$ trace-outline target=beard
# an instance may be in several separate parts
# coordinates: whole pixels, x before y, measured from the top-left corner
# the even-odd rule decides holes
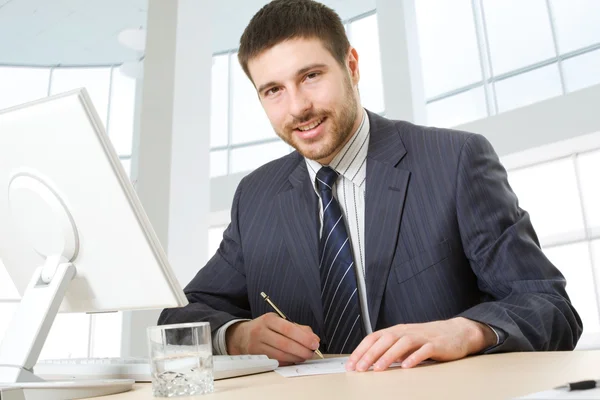
[[[296,117],[284,126],[283,132],[277,132],[278,136],[282,138],[285,142],[297,150],[300,154],[309,159],[317,161],[328,158],[342,147],[348,138],[352,133],[352,129],[357,118],[357,110],[358,106],[357,101],[354,95],[350,77],[347,75],[344,83],[344,101],[338,109],[312,109],[308,111],[300,117]],[[327,119],[321,123],[327,123],[327,129],[321,137],[310,139],[300,139],[294,132],[296,126],[311,120],[318,120],[323,118]]]

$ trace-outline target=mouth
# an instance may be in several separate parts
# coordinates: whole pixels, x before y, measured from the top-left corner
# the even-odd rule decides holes
[[[303,139],[310,139],[314,138],[320,134],[322,130],[322,124],[326,121],[327,117],[322,117],[309,123],[295,128],[294,132]]]

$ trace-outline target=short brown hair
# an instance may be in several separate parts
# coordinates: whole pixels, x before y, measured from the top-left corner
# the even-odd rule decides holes
[[[238,55],[238,59],[246,75],[252,80],[248,68],[249,60],[272,47],[283,41],[296,38],[319,38],[325,47],[341,65],[345,65],[345,61],[350,45],[342,22],[338,14],[327,6],[312,0],[273,0],[258,11],[252,18],[241,37]]]

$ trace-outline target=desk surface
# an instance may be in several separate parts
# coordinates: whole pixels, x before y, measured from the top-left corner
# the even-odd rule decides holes
[[[523,353],[512,353],[476,356],[453,362],[426,365],[412,369],[394,369],[381,372],[350,373],[290,378],[284,378],[273,372],[223,380],[215,381],[215,392],[206,396],[184,397],[177,399],[242,399],[246,400],[293,399],[375,399],[396,397],[410,399],[506,399],[552,388],[569,381],[596,378],[600,378],[600,350],[588,351]],[[102,400],[153,400],[150,384],[136,384],[134,390],[121,394],[103,397]]]

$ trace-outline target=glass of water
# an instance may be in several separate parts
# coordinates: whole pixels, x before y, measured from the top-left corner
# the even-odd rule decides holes
[[[211,393],[214,389],[211,330],[208,322],[195,322],[189,323],[157,326],[149,327],[147,331],[148,335],[149,352],[152,371],[152,387],[153,395],[157,397],[169,397],[188,396]]]

